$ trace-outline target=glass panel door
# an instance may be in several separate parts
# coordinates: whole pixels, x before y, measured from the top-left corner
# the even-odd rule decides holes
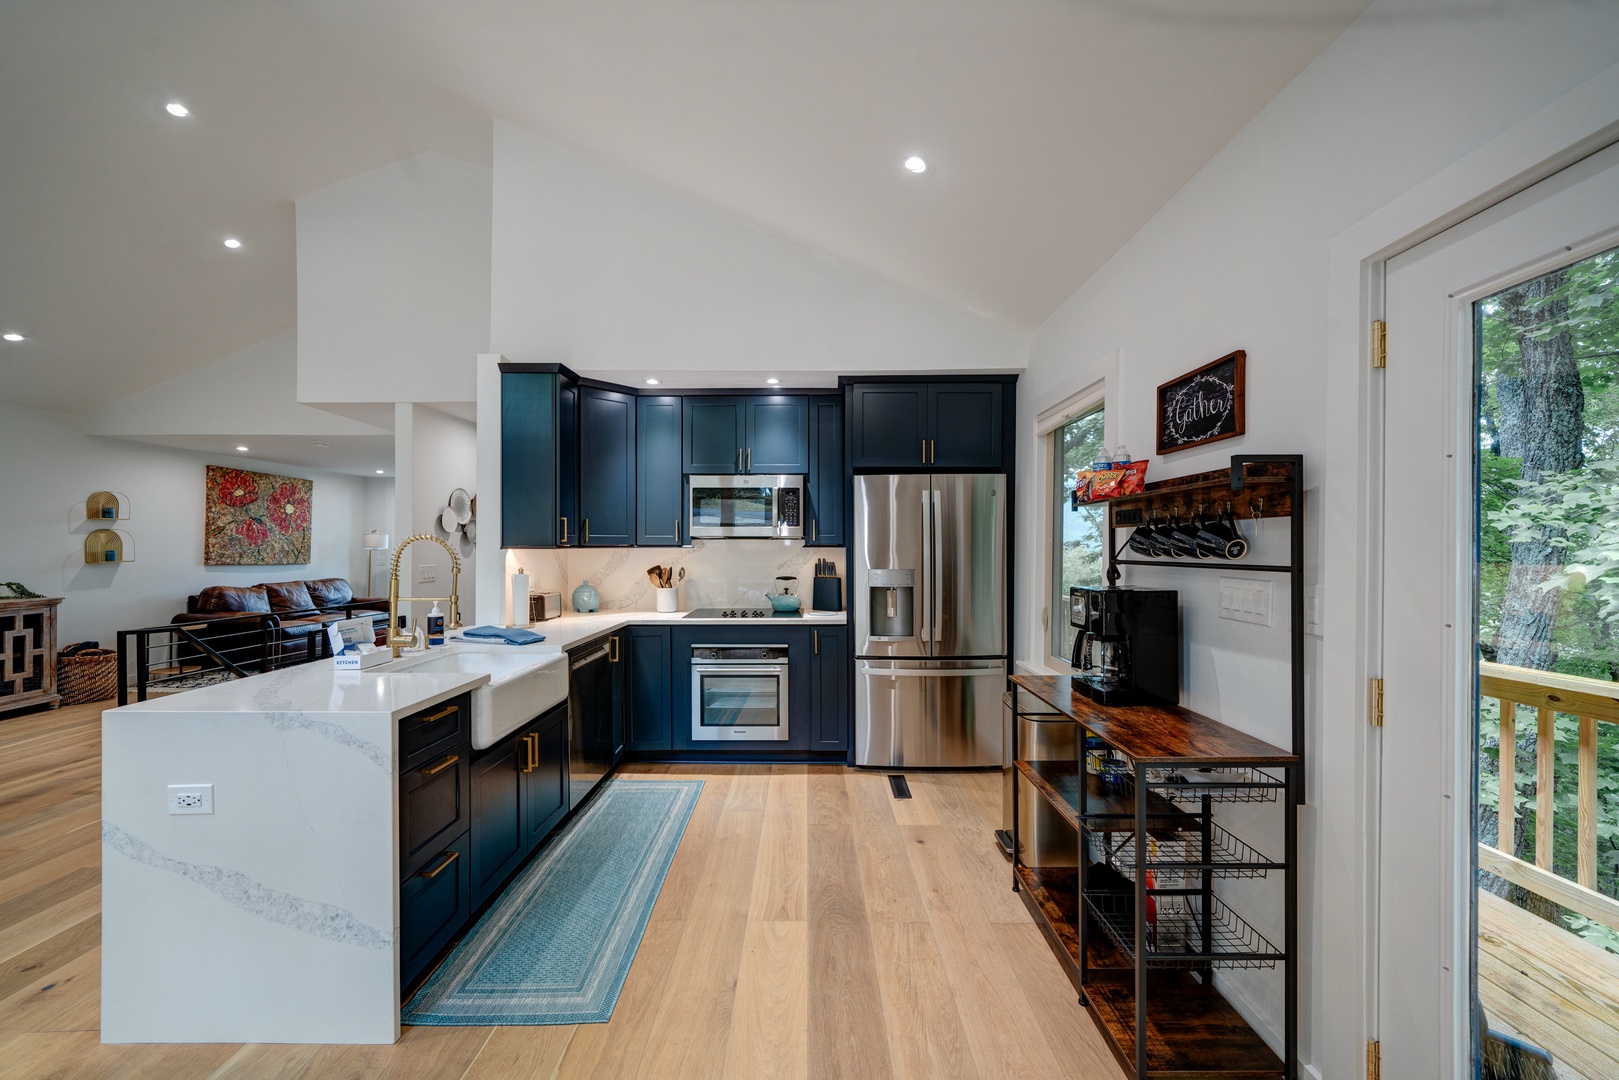
[[[1619,623],[1619,252],[1617,247],[1518,283],[1473,304],[1473,344],[1477,374],[1478,638],[1480,689],[1476,712],[1478,857],[1476,982],[1481,1064],[1484,1077],[1552,1076],[1572,1080],[1619,1076]]]

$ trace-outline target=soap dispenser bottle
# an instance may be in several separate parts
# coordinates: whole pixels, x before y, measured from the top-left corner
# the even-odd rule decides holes
[[[438,605],[436,600],[427,616],[427,635],[429,648],[445,645],[445,618]]]

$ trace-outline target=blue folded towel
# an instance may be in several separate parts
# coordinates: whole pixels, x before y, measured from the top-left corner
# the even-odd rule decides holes
[[[527,645],[544,641],[545,637],[523,628],[505,628],[490,626],[480,626],[461,631],[464,637],[469,638],[496,640],[515,645]]]

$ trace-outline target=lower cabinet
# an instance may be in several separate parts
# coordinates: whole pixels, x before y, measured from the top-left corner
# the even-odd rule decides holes
[[[811,672],[811,751],[848,751],[850,734],[849,659],[849,639],[846,625],[812,629]]]
[[[471,897],[471,871],[469,853],[469,832],[463,831],[448,844],[434,851],[418,870],[406,877],[401,886],[400,907],[400,977],[402,988],[413,982],[468,921],[474,909]]]
[[[475,909],[497,893],[509,876],[552,830],[566,811],[567,706],[558,706],[478,756],[471,767],[471,852],[472,904]]]
[[[672,723],[670,630],[665,626],[632,626],[627,629],[628,645],[626,656],[627,706],[625,710],[626,732],[625,747],[631,751],[666,751],[672,749]]]

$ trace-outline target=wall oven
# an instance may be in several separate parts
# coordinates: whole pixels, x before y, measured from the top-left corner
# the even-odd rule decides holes
[[[785,740],[789,738],[789,698],[788,647],[784,645],[693,645],[691,652],[692,696],[692,737],[694,741]]]
[[[694,538],[755,538],[804,539],[803,495],[804,477],[800,475],[776,474],[772,475],[694,475],[689,477],[688,495],[689,511],[689,535]]]

